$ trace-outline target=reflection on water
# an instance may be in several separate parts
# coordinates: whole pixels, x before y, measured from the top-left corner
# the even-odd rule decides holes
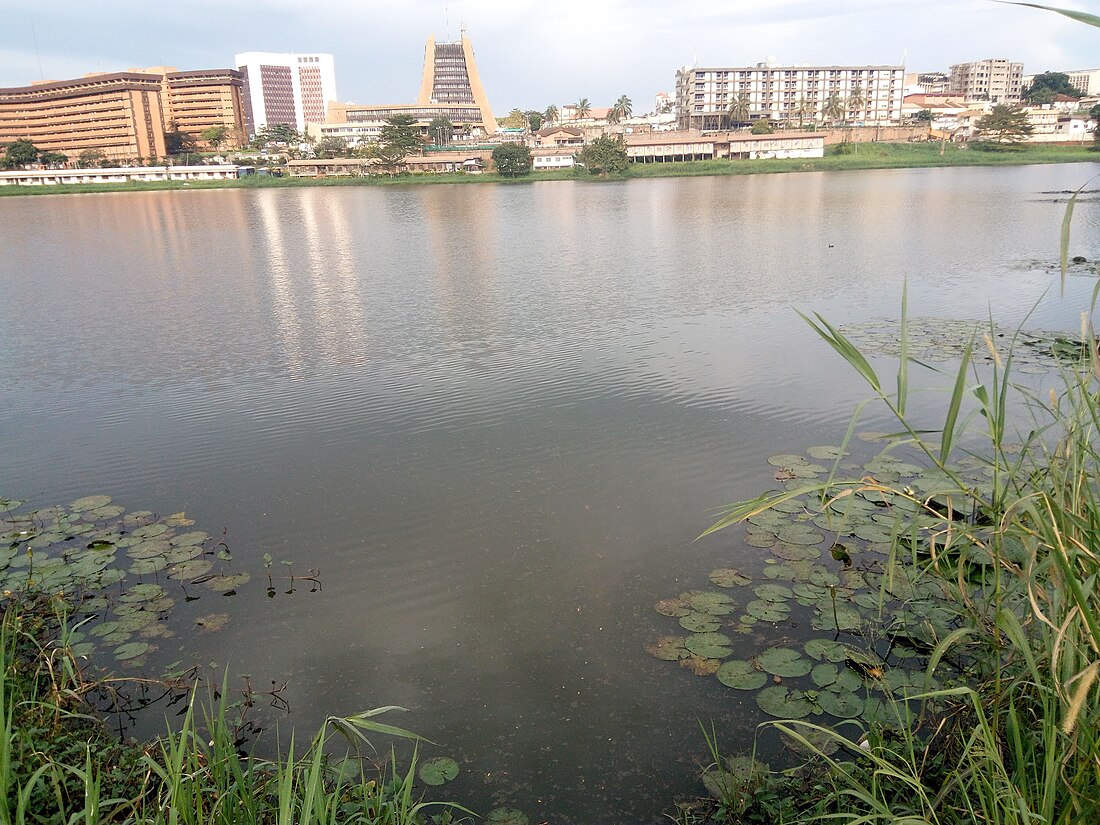
[[[402,721],[462,760],[463,774],[446,791],[484,811],[502,801],[550,821],[652,821],[677,796],[699,792],[694,761],[703,751],[697,720],[715,719],[727,748],[749,743],[757,713],[715,681],[674,672],[642,651],[664,624],[651,608],[656,599],[700,584],[715,565],[752,569],[762,561],[731,534],[693,543],[715,507],[769,485],[765,456],[838,439],[863,388],[805,328],[791,308],[820,312],[838,322],[895,316],[906,278],[912,314],[1019,321],[1051,285],[1062,206],[1035,193],[1077,188],[1093,167],[1086,165],[523,185],[209,191],[0,199],[0,269],[1,493],[46,502],[101,491],[135,508],[187,513],[211,534],[227,528],[236,563],[258,572],[263,553],[320,569],[324,592],[272,604],[257,586],[226,602],[208,594],[174,618],[230,610],[233,618],[224,633],[164,644],[162,660],[216,661],[261,680],[290,678],[291,722],[311,732],[324,716],[395,702],[412,710]],[[1077,310],[1095,282],[1081,277],[1041,298],[1031,324],[1076,330]],[[1100,256],[1100,206],[1078,206],[1073,254]]]

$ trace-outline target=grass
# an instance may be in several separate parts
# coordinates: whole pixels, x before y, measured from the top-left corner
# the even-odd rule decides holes
[[[68,648],[65,605],[59,598],[25,597],[5,602],[0,640],[0,824],[9,825],[36,823],[137,823],[141,825],[311,825],[315,823],[356,823],[365,825],[444,825],[469,812],[453,803],[426,803],[415,790],[416,751],[405,771],[399,771],[393,758],[380,766],[360,756],[368,735],[383,734],[416,739],[412,733],[381,723],[374,717],[393,708],[383,708],[349,717],[332,717],[300,751],[293,737],[279,758],[265,761],[242,752],[225,683],[210,702],[199,702],[193,689],[181,722],[151,744],[120,740],[107,730],[89,699],[103,684],[84,675]],[[344,758],[334,759],[337,732],[345,740]]]
[[[971,340],[962,358],[945,409],[938,421],[914,420],[906,409],[910,390],[903,299],[901,356],[895,380],[889,383],[849,339],[820,316],[805,319],[823,340],[859,374],[894,418],[898,429],[886,451],[903,451],[942,471],[943,486],[925,495],[878,480],[837,478],[811,489],[823,503],[868,489],[889,502],[916,505],[917,516],[900,516],[892,555],[922,577],[935,577],[946,587],[955,612],[951,630],[935,641],[927,669],[947,686],[895,702],[889,722],[832,728],[798,721],[770,723],[815,755],[810,768],[753,785],[789,801],[786,821],[847,823],[1055,825],[1100,822],[1100,350],[1090,319],[1096,307],[1095,294],[1080,331],[1086,360],[1056,376],[1056,387],[1042,394],[1014,380],[1012,344],[999,349],[990,333]],[[781,493],[733,505],[715,529],[734,524],[790,496]],[[777,822],[761,791],[741,804],[740,822]],[[981,461],[989,484],[965,483],[956,461]],[[979,369],[971,360],[973,346],[986,346],[994,358],[991,370]],[[707,741],[720,764],[712,736]],[[729,802],[718,796],[718,811]]]
[[[623,180],[635,178],[707,176],[817,171],[972,166],[997,166],[1100,161],[1100,156],[1086,147],[1029,145],[1013,151],[984,151],[948,144],[942,157],[938,143],[854,143],[852,151],[842,153],[830,146],[825,157],[817,159],[721,160],[631,165],[625,173],[597,179],[567,169],[539,172],[513,180],[491,172],[478,175],[454,174],[407,174],[395,176],[308,178],[249,177],[231,181],[162,181],[68,185],[0,187],[0,197],[33,194],[83,193],[215,189],[255,189],[330,186],[391,186],[396,185],[501,183],[517,185],[534,181],[570,180]]]

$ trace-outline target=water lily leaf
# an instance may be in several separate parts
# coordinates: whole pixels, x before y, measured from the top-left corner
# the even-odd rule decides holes
[[[713,584],[720,587],[728,588],[738,586],[745,586],[751,583],[751,579],[733,568],[720,568],[711,571],[708,577]]]
[[[679,660],[680,666],[691,671],[694,675],[701,676],[707,676],[714,675],[719,670],[720,660],[692,655]]]
[[[777,537],[776,533],[760,530],[746,531],[744,542],[747,546],[763,549],[770,548],[777,541]]]
[[[812,663],[796,650],[786,648],[776,647],[766,650],[756,657],[756,662],[763,670],[774,675],[787,678],[803,676],[811,672]]]
[[[212,590],[223,593],[227,593],[235,590],[250,580],[250,574],[246,573],[239,573],[237,574],[213,576],[209,577],[204,583]]]
[[[827,662],[816,665],[811,672],[811,678],[815,685],[821,688],[826,688],[836,683],[839,675],[840,671],[836,664]]]
[[[110,504],[112,500],[110,496],[104,495],[92,495],[77,499],[69,506],[75,511],[93,510],[97,508],[106,506]]]
[[[459,767],[456,761],[448,757],[437,757],[422,762],[419,769],[420,778],[425,784],[435,786],[440,785],[455,778],[459,772]]]
[[[830,731],[820,729],[801,727],[797,728],[800,740],[784,732],[779,736],[786,746],[794,751],[803,753],[812,757],[820,755],[830,755],[837,752],[842,745]]]
[[[180,563],[170,568],[168,575],[170,579],[179,580],[191,580],[208,573],[213,567],[213,562],[203,559],[196,559]]]
[[[648,654],[665,661],[674,661],[689,655],[685,645],[686,638],[677,636],[663,636],[645,647]]]
[[[84,517],[100,521],[115,518],[122,515],[126,510],[118,505],[111,504],[105,506],[99,507],[84,513]]]
[[[796,525],[787,525],[780,529],[777,535],[780,540],[787,544],[796,545],[815,545],[821,542],[825,539],[825,535],[804,525]]]
[[[200,545],[182,545],[170,547],[165,553],[163,557],[168,564],[176,564],[200,557],[204,554],[204,548]]]
[[[194,520],[187,518],[185,512],[179,512],[164,519],[164,523],[172,527],[184,527],[191,526],[195,523]]]
[[[726,594],[714,591],[689,591],[679,596],[691,606],[694,611],[714,615],[726,615],[732,612],[733,599]]]
[[[202,543],[208,539],[210,535],[201,531],[192,531],[174,536],[171,540],[171,544],[176,545],[197,545]]]
[[[782,685],[775,685],[764,688],[756,696],[757,705],[766,713],[777,718],[794,719],[803,718],[813,712],[814,706],[801,691],[793,691]]]
[[[166,589],[161,585],[153,583],[140,583],[132,586],[123,594],[119,597],[119,601],[125,603],[138,603],[150,601],[164,597],[167,593]]]
[[[114,651],[115,657],[120,660],[130,660],[138,657],[146,653],[151,646],[145,642],[130,642],[117,647]]]
[[[693,611],[690,606],[684,599],[665,599],[658,602],[655,607],[656,611],[663,615],[671,617],[680,617],[685,616]]]
[[[528,817],[521,811],[516,809],[502,808],[497,808],[490,812],[487,817],[487,821],[488,825],[528,825]]]
[[[793,591],[789,588],[783,585],[775,584],[763,584],[753,588],[753,591],[759,599],[772,602],[785,603],[791,599],[794,595]]]
[[[768,681],[768,675],[755,667],[749,661],[737,660],[732,660],[723,663],[717,672],[717,678],[723,684],[731,688],[742,690],[757,690],[763,687]]]
[[[818,661],[823,660],[834,663],[844,662],[847,656],[847,647],[839,642],[822,638],[815,638],[808,641],[804,647],[807,654]]]
[[[774,555],[779,558],[790,561],[809,560],[816,559],[821,556],[821,550],[811,545],[801,545],[778,541],[771,548]]]
[[[761,621],[772,622],[778,622],[783,621],[789,617],[790,613],[790,607],[785,603],[779,603],[762,600],[753,600],[748,603],[745,608],[748,615]]]
[[[139,576],[152,574],[160,571],[164,569],[168,566],[168,560],[162,557],[153,557],[155,558],[139,559],[134,561],[128,569],[131,574]]]
[[[726,658],[733,654],[729,646],[732,640],[724,634],[714,632],[693,634],[687,637],[685,644],[686,649],[695,655],[705,658],[719,659]]]
[[[851,692],[844,692],[822,691],[816,698],[818,704],[825,713],[843,719],[854,718],[861,715],[865,707],[865,699]]]
[[[812,446],[806,449],[807,454],[813,458],[820,460],[834,460],[840,457],[848,454],[839,447],[822,445],[820,446]]]
[[[168,532],[169,528],[165,525],[161,523],[152,523],[136,528],[131,534],[132,537],[140,540],[155,538]]]
[[[126,552],[128,556],[136,560],[153,558],[163,556],[170,549],[170,545],[167,541],[153,539],[141,541],[129,547]]]
[[[703,633],[717,631],[720,626],[720,621],[715,617],[709,614],[693,612],[679,619],[680,625],[685,629],[693,633]]]
[[[829,603],[818,607],[811,624],[814,629],[829,631],[856,631],[862,626],[862,618],[857,610],[847,605],[839,604],[834,607]]]
[[[791,454],[778,454],[771,456],[767,459],[769,464],[778,467],[789,467],[808,463],[805,457],[801,455]]]

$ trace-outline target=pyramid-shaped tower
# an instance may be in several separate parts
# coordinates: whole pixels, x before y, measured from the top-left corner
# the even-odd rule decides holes
[[[497,125],[479,76],[471,44],[463,32],[458,42],[437,43],[433,35],[426,43],[423,75],[417,101],[418,105],[437,104],[461,104],[477,106],[480,111],[484,130],[490,135],[496,132]]]

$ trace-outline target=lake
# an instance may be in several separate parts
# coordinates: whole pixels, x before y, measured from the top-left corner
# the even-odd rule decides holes
[[[704,793],[697,774],[708,759],[699,724],[716,723],[724,750],[748,749],[762,715],[744,695],[645,654],[645,644],[668,629],[654,602],[703,583],[714,566],[759,567],[759,554],[731,530],[695,542],[722,505],[777,486],[767,456],[838,442],[866,388],[796,314],[818,312],[836,324],[898,317],[905,282],[911,315],[1018,323],[1034,308],[1028,327],[1075,331],[1095,278],[1072,276],[1058,296],[1058,238],[1067,194],[1095,175],[1097,164],[522,184],[111,193],[0,199],[0,440],[0,495],[47,505],[101,492],[130,508],[187,515],[226,543],[252,581],[230,598],[208,594],[177,606],[148,670],[182,659],[250,676],[254,687],[280,682],[291,712],[279,722],[309,734],[328,716],[394,703],[410,710],[390,720],[432,740],[421,755],[453,755],[463,772],[440,792],[480,811],[505,803],[541,822],[655,822],[676,798]],[[1093,191],[1077,206],[1070,254],[1100,258],[1100,209]],[[196,633],[194,619],[215,611],[230,615],[220,633]],[[278,597],[266,594],[264,554],[270,554]],[[321,587],[296,583],[285,577],[312,569]],[[866,427],[887,426],[877,411],[867,413]],[[942,396],[918,402],[937,410]]]

